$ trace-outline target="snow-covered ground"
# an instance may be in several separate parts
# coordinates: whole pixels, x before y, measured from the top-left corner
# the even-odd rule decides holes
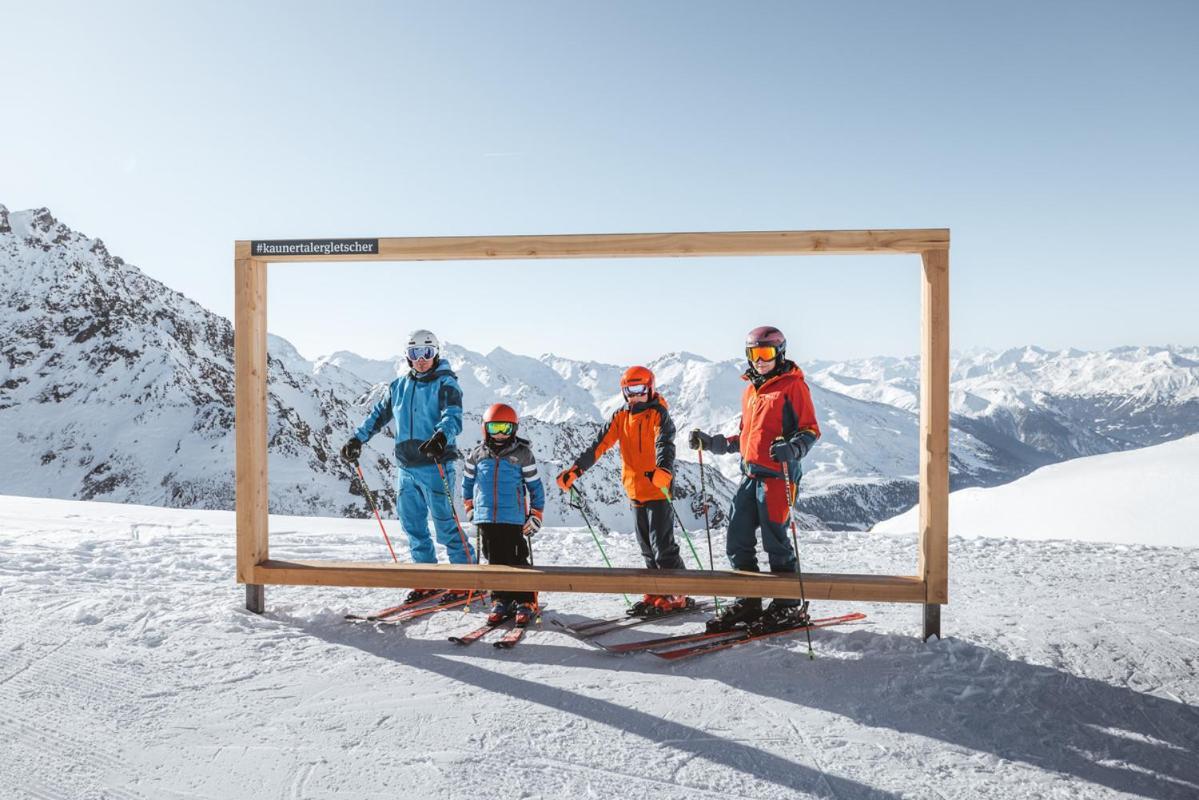
[[[950,494],[951,531],[958,536],[985,536],[1043,540],[1060,539],[1199,547],[1199,434],[1136,450],[1086,457],[1046,466],[1008,484],[989,488],[967,488]],[[909,533],[917,530],[918,509],[913,509],[873,527],[879,533]]]
[[[390,604],[395,591],[268,586],[266,616],[247,613],[234,578],[233,516],[219,512],[4,497],[0,499],[0,798],[445,798],[1118,797],[1191,798],[1199,796],[1199,623],[1199,549],[954,537],[951,544],[951,603],[943,613],[944,641],[920,642],[918,606],[816,603],[817,615],[863,609],[868,622],[814,633],[816,660],[808,661],[801,638],[779,639],[672,664],[648,655],[610,656],[557,631],[549,619],[621,612],[614,596],[548,595],[544,623],[513,651],[451,645],[445,636],[473,627],[477,618],[453,610],[401,628],[348,624],[341,615]],[[278,557],[386,558],[373,521],[274,517],[271,552]],[[804,532],[804,566],[813,571],[911,572],[916,559],[911,537]],[[538,563],[596,563],[586,529],[546,529],[536,538]],[[611,533],[605,542],[615,563],[639,563],[631,535]],[[699,625],[693,620],[656,628],[670,630]]]

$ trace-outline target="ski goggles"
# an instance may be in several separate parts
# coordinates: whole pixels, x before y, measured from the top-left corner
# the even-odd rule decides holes
[[[627,398],[634,396],[643,396],[648,394],[650,388],[645,384],[634,384],[628,386],[622,387],[622,393]]]
[[[516,427],[514,423],[505,421],[493,421],[485,423],[485,430],[488,435],[511,435],[514,431]]]
[[[408,348],[407,353],[408,358],[414,361],[432,359],[437,355],[437,348],[433,346],[414,346]]]
[[[761,361],[772,361],[777,359],[778,355],[778,348],[774,346],[755,346],[746,348],[746,353],[747,357],[750,362]]]

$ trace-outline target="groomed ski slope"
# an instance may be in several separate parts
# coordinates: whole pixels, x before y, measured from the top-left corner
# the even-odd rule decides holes
[[[817,657],[809,662],[801,635],[671,664],[648,655],[610,656],[558,632],[547,620],[511,652],[478,643],[462,649],[445,638],[476,626],[478,617],[449,611],[399,629],[347,624],[341,616],[392,604],[394,591],[268,587],[266,616],[247,614],[234,575],[233,514],[0,497],[0,798],[687,798],[1079,798],[1199,796],[1199,549],[980,538],[951,540],[951,598],[942,618],[946,640],[921,643],[915,606],[814,603],[817,615],[865,610],[868,623],[813,634]],[[271,518],[273,556],[381,560],[387,554],[374,521]],[[803,566],[814,571],[912,572],[915,564],[914,537],[803,533]],[[546,529],[535,540],[538,563],[597,563],[587,529]],[[618,596],[548,595],[547,618],[620,613]],[[632,535],[612,534],[605,543],[615,563],[639,563]],[[639,628],[649,636],[699,624],[692,621]]]
[[[1199,434],[1145,448],[1080,458],[1045,466],[1011,483],[989,488],[968,488],[949,494],[951,531],[960,536],[1014,537],[1024,539],[1063,539],[1199,547]],[[915,508],[873,527],[879,533],[905,533],[917,530],[919,509]]]

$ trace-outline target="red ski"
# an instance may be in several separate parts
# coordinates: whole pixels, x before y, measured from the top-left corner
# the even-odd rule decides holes
[[[437,601],[446,594],[448,590],[441,590],[434,594],[428,595],[417,600],[381,610],[369,615],[346,614],[344,618],[348,621],[357,622],[365,621],[370,622],[378,621],[409,610]]]
[[[441,602],[428,606],[422,606],[376,621],[380,625],[395,625],[430,614],[455,608],[459,608],[477,600],[485,600],[485,594],[477,593],[472,597],[465,597],[448,602]]]
[[[496,623],[487,623],[461,636],[449,636],[448,640],[460,645],[469,645],[481,639],[494,630],[511,625],[511,617],[508,617]]]
[[[613,619],[593,620],[572,625],[568,625],[555,618],[550,621],[578,638],[586,639],[683,614],[699,612],[708,612],[714,609],[713,603],[700,603],[682,608],[645,616],[627,616]]]
[[[520,642],[527,630],[527,626],[514,626],[506,632],[502,638],[493,643],[494,647],[501,649],[510,649]]]
[[[815,628],[826,627],[864,619],[866,615],[862,613],[852,613],[836,617],[814,620],[806,625],[796,626],[754,634],[747,631],[731,631],[716,635],[726,637],[710,641],[705,641],[685,647],[665,650],[651,651],[654,656],[669,660],[676,660],[732,647],[756,640],[801,632]]]
[[[731,630],[712,632],[701,631],[695,633],[685,634],[614,644],[595,643],[599,647],[609,652],[624,653],[669,648],[673,645],[705,641],[736,636],[743,636],[748,632],[742,628],[735,628]],[[825,625],[843,621],[840,616],[814,620],[814,623]]]

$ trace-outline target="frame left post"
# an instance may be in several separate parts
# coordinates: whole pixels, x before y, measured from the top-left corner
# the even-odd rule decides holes
[[[264,586],[254,582],[256,565],[268,560],[267,392],[267,262],[248,258],[235,258],[234,366],[235,398],[237,581],[246,585],[246,608],[252,612],[263,613],[265,606]]]

